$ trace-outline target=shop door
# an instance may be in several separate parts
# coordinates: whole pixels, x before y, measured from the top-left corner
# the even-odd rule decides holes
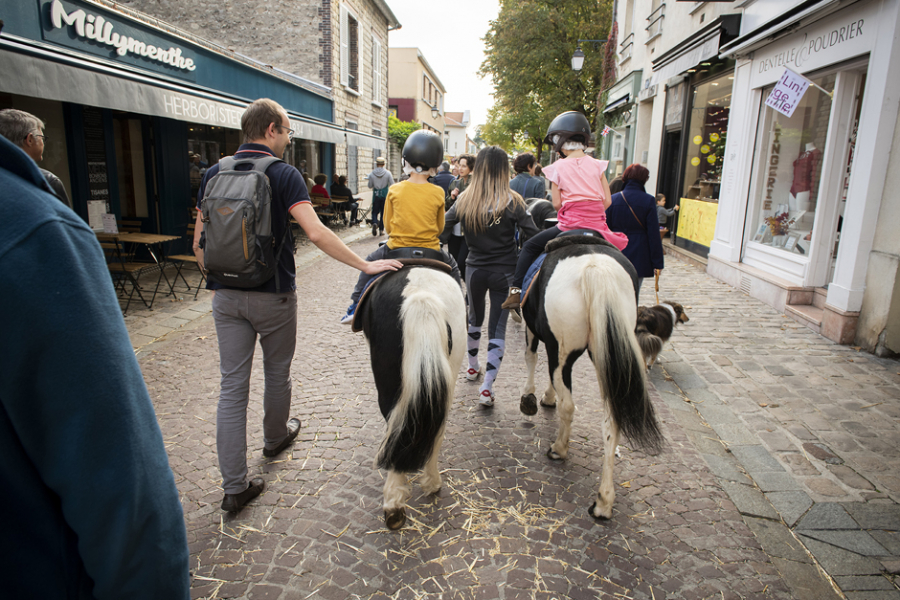
[[[681,129],[666,132],[664,140],[658,180],[658,188],[657,192],[665,195],[667,201],[666,206],[671,207],[678,203],[680,195],[678,189],[679,157],[679,153],[681,141]]]
[[[117,212],[122,230],[136,230],[147,233],[158,233],[154,188],[153,153],[151,149],[151,127],[150,118],[126,113],[113,113],[113,127],[117,176],[118,202]]]

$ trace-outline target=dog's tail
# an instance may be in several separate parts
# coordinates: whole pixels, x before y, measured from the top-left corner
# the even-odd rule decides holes
[[[663,437],[648,393],[646,370],[641,358],[641,349],[634,334],[636,305],[632,281],[623,268],[611,258],[605,257],[585,268],[583,278],[583,291],[589,316],[590,335],[589,347],[603,395],[612,418],[623,433],[635,443],[652,453],[661,451]]]
[[[663,340],[659,337],[650,332],[644,324],[638,323],[635,332],[639,346],[646,362],[657,356],[662,351],[663,345]]]
[[[452,347],[450,317],[444,309],[444,303],[433,293],[419,290],[405,298],[401,309],[402,333],[401,387],[399,397],[388,418],[386,434],[378,454],[377,463],[380,468],[400,472],[412,472],[423,468],[433,451],[436,441],[444,426],[450,407],[456,374],[450,363],[450,354]]]

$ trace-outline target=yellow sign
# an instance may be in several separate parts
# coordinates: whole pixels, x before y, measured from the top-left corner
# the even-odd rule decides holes
[[[699,166],[701,161],[699,157],[693,157],[691,160],[691,165],[695,167]]]
[[[719,139],[719,135],[716,133],[711,133],[709,137],[710,141],[714,143],[718,141]]]
[[[694,242],[709,248],[714,236],[718,207],[717,203],[701,201],[694,199],[680,198],[680,210],[678,220],[677,236]]]
[[[710,149],[710,148],[708,145],[704,144],[700,149],[701,153],[705,154],[709,153]]]
[[[708,160],[709,164],[715,164],[717,159],[717,156],[714,154],[712,154],[707,157],[707,162]]]
[[[698,135],[693,138],[693,142],[695,145],[699,145],[701,144],[703,140],[702,136]]]

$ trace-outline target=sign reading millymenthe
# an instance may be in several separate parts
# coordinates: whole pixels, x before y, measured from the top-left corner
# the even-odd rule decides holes
[[[94,13],[71,3],[60,0],[52,0],[43,4],[42,9],[44,40],[82,51],[176,76],[183,79],[193,80],[192,72],[197,68],[194,58],[185,55],[185,50],[151,29],[142,27],[135,22],[122,19],[111,13]]]

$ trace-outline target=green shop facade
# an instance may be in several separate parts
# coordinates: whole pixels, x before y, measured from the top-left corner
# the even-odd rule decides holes
[[[370,145],[382,141],[335,125],[331,90],[304,79],[272,68],[176,30],[142,14],[111,4],[73,0],[37,0],[8,3],[0,16],[0,108],[19,108],[45,121],[45,150],[41,166],[60,176],[70,196],[73,209],[93,227],[100,228],[99,215],[108,211],[121,220],[139,222],[142,232],[184,235],[202,173],[224,156],[232,155],[241,143],[240,120],[244,108],[256,98],[270,97],[286,108],[296,134],[283,159],[313,176],[334,171],[335,144]]]

